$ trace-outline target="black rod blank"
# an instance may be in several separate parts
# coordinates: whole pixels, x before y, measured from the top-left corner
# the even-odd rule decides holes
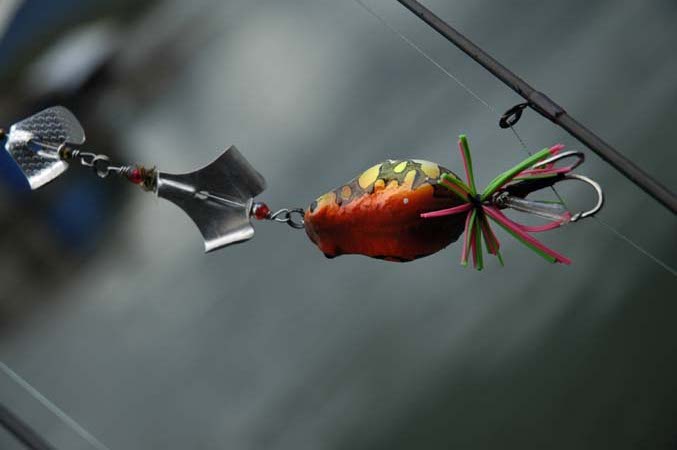
[[[530,107],[546,118],[558,125],[594,152],[629,180],[642,189],[674,214],[677,214],[677,196],[627,158],[620,153],[590,130],[571,117],[563,108],[544,94],[536,90],[526,82],[504,66],[416,0],[396,0],[440,34],[481,65],[528,102]]]

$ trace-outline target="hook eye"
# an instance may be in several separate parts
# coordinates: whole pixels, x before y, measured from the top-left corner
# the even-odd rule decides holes
[[[577,159],[569,168],[573,170],[582,164],[585,160],[585,154],[580,151],[569,151],[560,153],[553,156],[537,163],[530,168],[535,169],[552,164],[564,159],[577,158]]]
[[[601,210],[604,203],[604,195],[603,191],[601,187],[598,183],[591,179],[585,176],[576,174],[567,174],[562,178],[569,179],[578,180],[588,184],[596,191],[598,197],[597,202],[593,208],[587,211],[577,213],[572,216],[570,220],[571,222],[575,222],[581,219],[592,216]]]

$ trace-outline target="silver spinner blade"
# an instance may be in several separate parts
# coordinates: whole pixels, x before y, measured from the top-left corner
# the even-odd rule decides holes
[[[85,133],[80,123],[69,110],[61,106],[56,106],[44,110],[11,126],[6,142],[5,147],[24,174],[32,190],[39,188],[59,176],[68,168],[68,164],[59,158],[58,153],[55,149],[62,144],[81,145],[85,143]],[[39,144],[47,144],[51,149]]]
[[[204,239],[206,253],[233,244],[248,240],[254,236],[254,230],[250,221],[250,213],[254,197],[263,192],[266,186],[264,178],[254,169],[235,147],[231,146],[213,162],[194,172],[183,174],[171,174],[159,172],[157,176],[157,196],[167,199],[183,209],[198,227]]]

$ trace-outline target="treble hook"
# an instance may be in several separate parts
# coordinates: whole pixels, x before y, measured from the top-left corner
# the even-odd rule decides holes
[[[575,222],[581,219],[592,216],[602,209],[604,202],[604,194],[600,185],[590,178],[582,175],[570,173],[566,173],[562,179],[572,179],[581,181],[591,186],[597,194],[597,201],[594,207],[587,211],[582,211],[572,215],[570,221]],[[536,168],[553,164],[561,160],[574,157],[578,159],[570,166],[566,168],[572,171],[582,164],[585,160],[585,154],[580,151],[568,151],[553,156],[542,161],[534,165],[533,168]],[[559,179],[555,184],[560,181]]]
[[[561,173],[555,177],[532,180],[524,180],[508,186],[504,190],[497,192],[493,200],[496,204],[503,207],[507,207],[542,216],[549,217],[553,212],[551,207],[535,201],[524,200],[530,193],[552,186],[564,180],[576,180],[586,183],[593,188],[597,195],[597,200],[595,204],[590,210],[577,212],[571,215],[570,222],[575,222],[584,218],[590,217],[600,211],[604,203],[604,193],[600,185],[588,177],[570,172],[582,164],[585,159],[585,154],[579,151],[567,151],[550,157],[531,166],[530,170],[536,170],[550,166],[564,159],[576,158],[575,162],[569,166],[560,169]]]

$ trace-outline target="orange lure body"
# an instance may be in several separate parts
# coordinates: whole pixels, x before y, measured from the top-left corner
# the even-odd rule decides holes
[[[406,262],[437,252],[458,239],[464,228],[464,219],[455,214],[435,220],[424,220],[420,214],[456,206],[463,203],[447,189],[439,184],[440,176],[445,173],[458,177],[449,170],[434,163],[420,160],[389,160],[372,167],[351,181],[321,196],[306,209],[304,219],[306,231],[309,237],[327,257],[332,258],[344,254],[359,254],[391,261]]]

